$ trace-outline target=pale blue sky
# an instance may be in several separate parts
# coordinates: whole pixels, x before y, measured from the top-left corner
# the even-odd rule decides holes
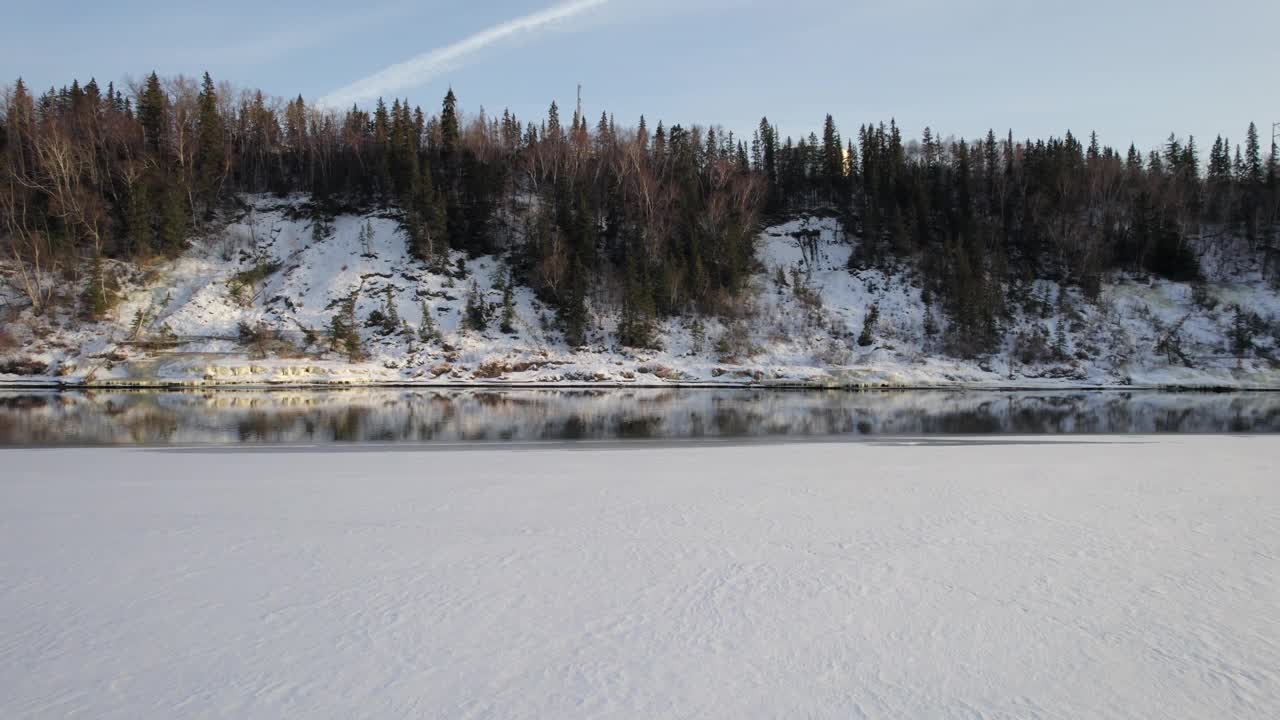
[[[1104,142],[1124,147],[1132,140],[1145,150],[1172,132],[1194,133],[1204,149],[1219,132],[1239,142],[1250,119],[1259,123],[1268,139],[1271,121],[1280,121],[1280,3],[1273,0],[1078,0],[1074,2],[902,0],[791,0],[782,3],[751,0],[571,0],[570,17],[509,33],[492,33],[426,77],[411,76],[405,89],[387,91],[434,110],[451,83],[465,111],[511,109],[526,120],[542,115],[552,98],[568,109],[580,80],[590,115],[608,109],[629,126],[643,111],[651,121],[713,123],[748,132],[764,113],[792,136],[819,129],[824,114],[831,111],[847,136],[862,122],[897,119],[910,137],[929,125],[945,135],[974,136],[1012,128],[1017,138],[1098,130]],[[316,101],[393,65],[556,6],[567,0],[372,0],[366,8],[335,0],[225,1],[185,9],[157,0],[98,3],[47,0],[11,7],[0,30],[0,83],[21,75],[37,89],[95,75],[103,83],[156,70],[164,75],[210,71],[216,79]]]

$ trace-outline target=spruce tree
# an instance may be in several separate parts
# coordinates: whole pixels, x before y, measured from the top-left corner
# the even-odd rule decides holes
[[[89,275],[82,298],[82,318],[89,320],[102,320],[117,302],[119,286],[114,276],[105,270],[101,253],[95,253],[91,262]]]
[[[633,258],[628,263],[621,320],[619,326],[619,340],[622,345],[639,348],[647,348],[653,346],[653,330],[654,308],[652,297],[640,273],[637,261]]]
[[[441,151],[447,162],[457,150],[460,139],[460,129],[457,108],[457,99],[451,87],[450,87],[442,103],[442,109],[440,117]]]
[[[153,71],[148,77],[138,103],[138,117],[143,129],[145,143],[157,154],[163,154],[167,133],[167,98],[162,88],[157,74]]]
[[[859,346],[867,347],[872,345],[874,341],[874,331],[879,318],[879,309],[878,304],[873,304],[864,319],[863,327],[858,339]]]
[[[1245,179],[1254,186],[1261,185],[1264,177],[1259,138],[1256,124],[1251,122],[1246,135],[1245,156]]]
[[[428,306],[425,300],[421,302],[421,320],[419,326],[418,335],[420,340],[425,343],[433,342],[439,342],[442,338],[440,333]]]
[[[486,329],[488,321],[487,310],[476,281],[473,278],[468,292],[464,309],[463,321],[466,329],[482,332]]]
[[[224,169],[224,131],[222,118],[218,110],[218,99],[211,76],[206,72],[203,77],[202,88],[198,100],[198,140],[196,162],[196,171],[198,179],[198,193],[205,207],[206,217],[211,217],[221,186]]]
[[[514,275],[509,275],[502,288],[503,296],[503,312],[500,327],[500,331],[505,334],[512,335],[516,333],[515,323],[516,317],[514,294]]]
[[[823,178],[826,184],[830,199],[834,199],[834,193],[838,192],[843,185],[844,173],[844,164],[843,149],[840,136],[836,128],[832,115],[828,114],[825,119],[823,133],[821,158]]]
[[[331,349],[343,352],[352,363],[363,359],[364,354],[356,321],[356,305],[360,291],[356,289],[348,296],[339,302],[337,311],[331,319],[330,328],[330,337]]]
[[[186,201],[176,183],[171,182],[166,184],[162,194],[158,235],[160,250],[167,255],[175,256],[185,248],[189,217]]]
[[[394,296],[393,288],[387,284],[385,291],[383,309],[382,327],[384,334],[391,334],[400,329],[401,323]]]
[[[572,347],[578,347],[584,345],[586,341],[588,319],[586,303],[587,291],[587,270],[580,258],[574,262],[570,283],[570,292],[561,312],[563,331],[567,343]]]
[[[154,252],[155,231],[153,218],[154,213],[147,183],[140,179],[130,185],[128,189],[128,209],[126,222],[128,231],[129,253],[136,258],[145,258]]]

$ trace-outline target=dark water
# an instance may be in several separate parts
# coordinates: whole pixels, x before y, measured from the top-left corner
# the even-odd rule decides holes
[[[892,435],[1155,433],[1280,433],[1280,393],[1041,392],[986,392],[920,391],[879,392],[682,389],[531,390],[527,389],[361,389],[357,390],[210,391],[206,392],[94,391],[72,392],[0,390],[0,446],[231,444],[397,442],[541,441],[727,438],[852,438]]]

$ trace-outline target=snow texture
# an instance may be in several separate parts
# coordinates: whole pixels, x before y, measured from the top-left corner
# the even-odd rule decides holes
[[[849,270],[848,261],[857,244],[834,218],[806,216],[764,230],[757,246],[759,265],[738,305],[743,318],[701,318],[701,330],[690,317],[659,320],[655,334],[659,349],[639,351],[616,344],[620,300],[597,288],[590,300],[592,325],[587,346],[570,349],[555,324],[555,312],[521,284],[514,291],[515,333],[499,332],[503,284],[510,271],[501,255],[467,259],[455,252],[444,267],[431,268],[409,257],[400,224],[392,214],[341,215],[318,237],[304,208],[306,197],[252,196],[246,212],[216,233],[195,239],[186,255],[143,271],[114,265],[128,290],[113,319],[98,323],[31,317],[29,312],[9,327],[10,361],[0,344],[0,368],[16,358],[48,367],[43,373],[0,375],[0,382],[83,384],[426,384],[803,385],[853,387],[1091,387],[1280,388],[1280,370],[1272,359],[1280,349],[1280,296],[1255,267],[1226,261],[1241,254],[1214,245],[1201,253],[1209,281],[1198,296],[1190,285],[1145,277],[1111,276],[1096,302],[1046,279],[1027,284],[1011,310],[1004,347],[989,358],[968,361],[945,353],[946,311],[927,302],[912,271]],[[324,333],[344,298],[358,291],[357,315],[367,360],[352,363],[320,341],[305,348],[307,331]],[[298,350],[255,357],[236,340],[241,323],[279,329]],[[1237,306],[1258,315],[1254,347],[1243,355],[1233,349],[1230,334]],[[473,282],[494,317],[485,331],[463,329],[463,312]],[[397,313],[410,332],[387,334],[363,322],[385,304],[388,287]],[[424,305],[442,336],[440,341],[418,340]],[[235,278],[257,266],[272,271],[234,295]],[[879,312],[868,346],[857,342],[873,305]],[[162,350],[138,341],[172,336],[179,342]],[[1182,356],[1157,349],[1172,336]]]
[[[0,713],[4,718],[278,717],[600,718],[676,717],[1079,718],[1273,718],[1280,703],[1280,486],[1275,481],[1276,437],[1130,437],[1081,441],[953,440],[831,444],[378,452],[226,449],[0,451]]]

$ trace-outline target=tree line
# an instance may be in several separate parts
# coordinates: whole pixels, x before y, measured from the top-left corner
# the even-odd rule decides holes
[[[20,79],[5,94],[0,110],[0,230],[19,285],[38,313],[72,300],[90,317],[103,309],[110,279],[103,262],[177,255],[192,232],[220,217],[244,193],[308,193],[317,236],[336,213],[378,207],[396,209],[412,255],[443,270],[450,251],[505,252],[516,275],[555,309],[567,340],[580,345],[589,335],[588,297],[606,298],[623,309],[619,337],[625,345],[649,346],[656,317],[728,312],[755,264],[754,241],[764,220],[802,211],[837,213],[858,239],[850,268],[918,268],[928,296],[945,305],[955,352],[981,353],[999,341],[1009,293],[1034,278],[1054,278],[1096,293],[1106,271],[1132,269],[1185,280],[1199,277],[1196,243],[1241,237],[1273,273],[1280,264],[1276,231],[1280,198],[1276,147],[1264,154],[1254,124],[1240,146],[1217,137],[1204,163],[1195,139],[1172,136],[1164,147],[1144,154],[1131,145],[1125,152],[1071,135],[1032,141],[989,133],[980,140],[942,139],[927,128],[919,140],[905,140],[895,122],[864,125],[845,141],[831,115],[821,131],[794,142],[764,118],[749,139],[712,125],[619,125],[606,112],[593,122],[577,107],[565,125],[555,102],[536,122],[482,111],[464,118],[452,89],[432,114],[401,99],[337,111],[215,84],[210,77],[162,79],[154,73],[128,89],[78,82],[34,96]],[[66,299],[59,288],[88,276],[86,296]]]

